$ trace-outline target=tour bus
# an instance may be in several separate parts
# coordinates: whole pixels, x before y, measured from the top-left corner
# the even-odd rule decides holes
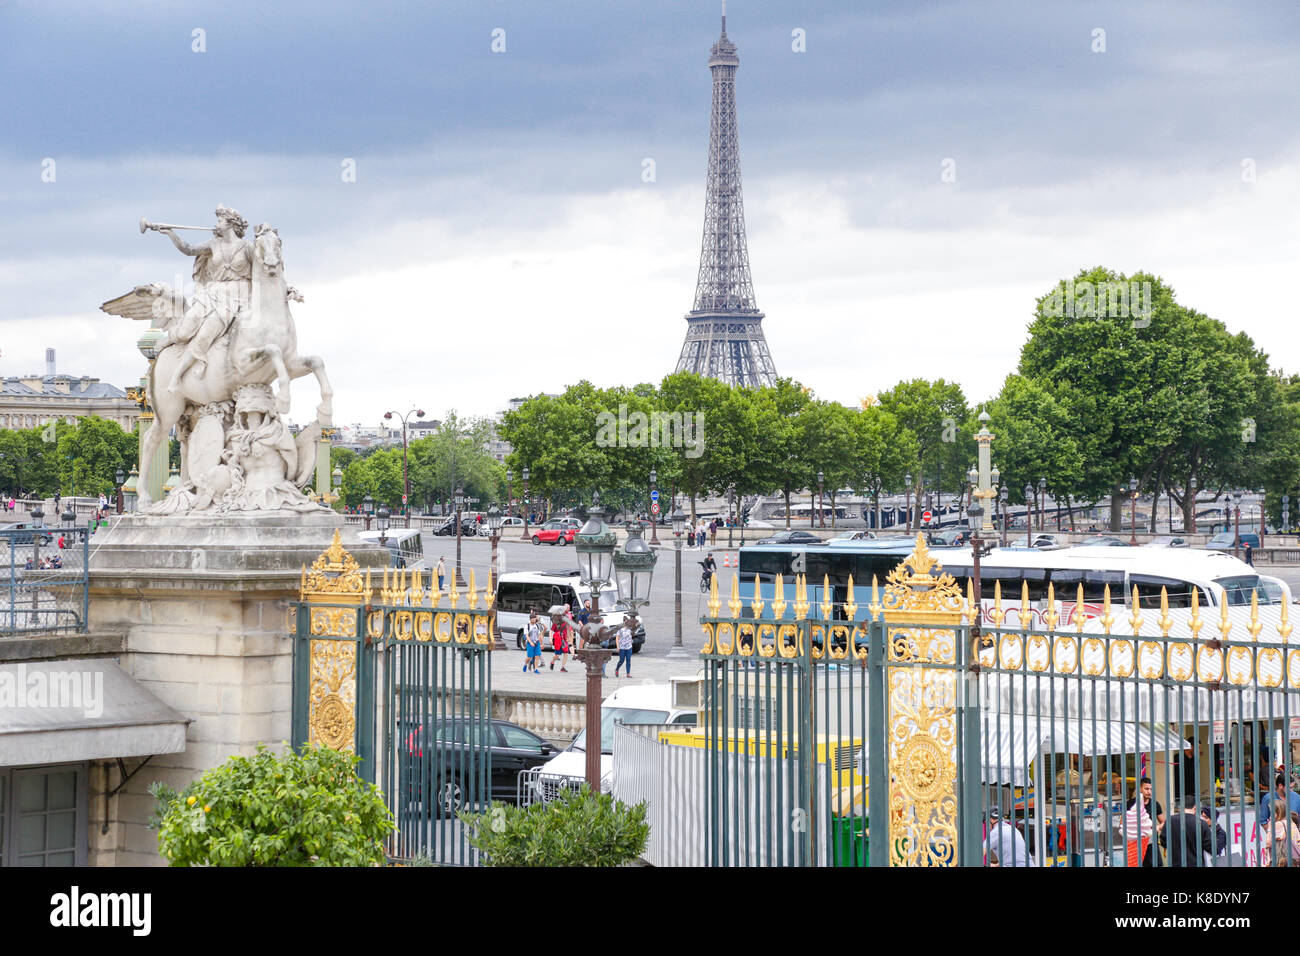
[[[1004,611],[1019,607],[1027,584],[1029,603],[1037,615],[1044,609],[1049,583],[1053,585],[1063,626],[1071,626],[1079,585],[1083,585],[1085,609],[1090,617],[1099,613],[1108,586],[1113,604],[1131,606],[1135,587],[1140,608],[1159,609],[1163,588],[1171,609],[1188,609],[1195,588],[1200,609],[1217,613],[1222,604],[1237,608],[1249,605],[1253,591],[1261,608],[1293,603],[1291,588],[1281,579],[1259,574],[1254,567],[1228,554],[1197,549],[1078,546],[1048,551],[1025,548],[996,548],[981,559],[981,599],[987,617],[999,584]],[[843,619],[849,577],[853,578],[856,621],[867,617],[873,576],[883,594],[886,576],[914,549],[914,541],[902,539],[875,539],[838,546],[766,546],[741,548],[739,561],[740,587],[746,616],[753,616],[749,606],[756,574],[761,583],[765,617],[771,617],[774,576],[783,575],[788,589],[792,575],[806,574],[809,603],[820,604],[828,583],[836,619]],[[932,548],[931,553],[966,594],[974,557],[969,547]],[[793,590],[786,590],[786,600],[793,600]]]
[[[423,553],[419,529],[390,529],[385,532],[374,530],[357,532],[361,541],[378,543],[383,535],[385,545],[390,553],[390,567],[396,568],[429,570],[429,565]]]

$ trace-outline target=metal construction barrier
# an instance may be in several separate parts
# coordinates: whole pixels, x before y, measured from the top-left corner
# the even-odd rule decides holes
[[[1262,611],[1253,592],[1248,604],[1201,609],[1195,588],[1187,607],[1172,608],[1162,587],[1155,608],[1134,589],[1129,606],[1107,588],[1100,602],[1085,602],[1083,588],[1059,596],[1049,584],[1043,608],[1031,609],[1026,585],[1016,610],[1005,610],[997,583],[988,607],[954,580],[918,534],[915,549],[859,607],[850,578],[842,591],[824,581],[816,604],[802,575],[787,584],[779,575],[743,605],[735,578],[724,610],[715,578],[703,625],[705,678],[700,728],[660,730],[658,743],[701,752],[707,767],[702,796],[706,865],[961,866],[1261,866],[1300,863],[1300,821],[1287,811],[1300,785],[1300,651],[1285,604]],[[629,741],[626,751],[638,766],[626,785],[657,797],[652,758],[643,744]],[[654,812],[671,816],[689,803],[688,795]]]
[[[31,636],[83,632],[87,629],[88,605],[87,569],[89,558],[89,528],[62,528],[39,526],[0,531],[0,571],[5,603],[0,608],[0,636]]]

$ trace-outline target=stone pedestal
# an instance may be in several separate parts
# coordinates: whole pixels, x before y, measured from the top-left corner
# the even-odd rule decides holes
[[[180,790],[202,772],[235,754],[251,754],[260,742],[277,749],[290,738],[292,701],[292,628],[288,606],[297,599],[302,566],[309,566],[331,543],[336,528],[361,566],[380,570],[388,561],[386,548],[363,544],[336,513],[269,513],[217,516],[128,516],[92,538],[90,565],[90,619],[94,632],[115,631],[123,634],[122,668],[169,705],[191,719],[184,753],[154,756],[109,803],[107,835],[92,827],[91,865],[160,865],[156,833],[145,826],[154,804],[146,788],[158,779]],[[103,820],[103,776],[92,773],[92,817]],[[110,789],[122,782],[116,766],[107,771]]]

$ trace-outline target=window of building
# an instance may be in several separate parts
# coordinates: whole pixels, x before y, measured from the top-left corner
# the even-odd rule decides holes
[[[25,866],[72,866],[85,864],[87,852],[87,829],[86,764],[72,764],[49,767],[0,769],[0,867]]]

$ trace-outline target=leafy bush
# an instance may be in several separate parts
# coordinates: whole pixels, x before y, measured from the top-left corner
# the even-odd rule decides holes
[[[580,790],[564,792],[559,799],[522,808],[496,803],[486,812],[479,814],[464,812],[458,816],[466,824],[468,841],[482,854],[482,864],[490,866],[594,867],[619,866],[636,860],[645,849],[649,836],[646,805],[642,802],[631,808],[615,800],[612,795],[592,792],[584,784]]]
[[[174,866],[201,865],[226,866],[358,866],[384,863],[383,840],[395,826],[378,788],[355,775],[356,755],[305,744],[297,754],[288,749],[279,756],[260,746],[253,757],[236,756],[209,770],[179,793],[159,783],[149,789],[156,798],[160,853]]]

